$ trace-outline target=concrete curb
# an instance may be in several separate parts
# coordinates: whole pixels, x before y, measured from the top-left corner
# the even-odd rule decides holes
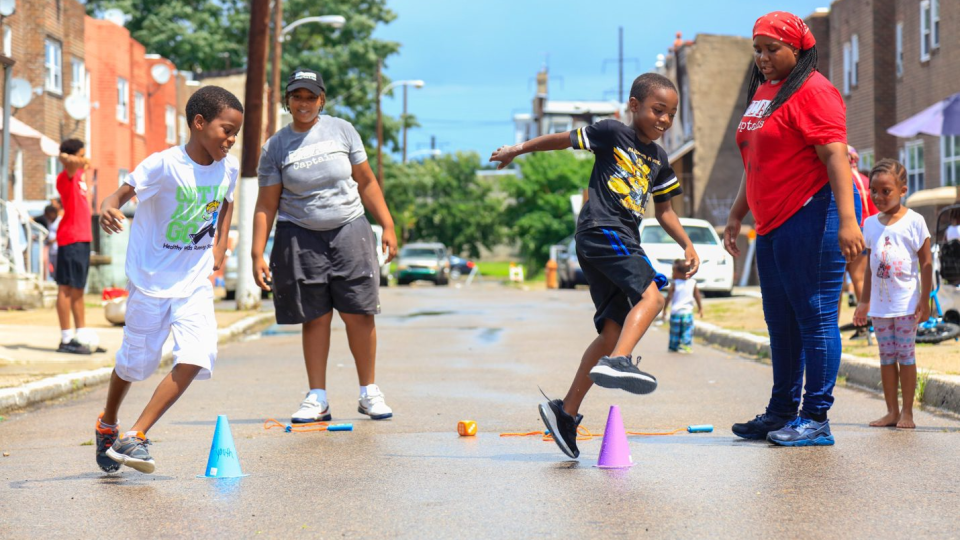
[[[694,334],[708,343],[757,357],[769,359],[771,355],[769,338],[743,332],[727,330],[717,325],[696,320]],[[936,408],[960,415],[960,376],[932,373],[928,375],[923,397],[923,406]],[[849,383],[874,392],[881,392],[881,376],[879,359],[870,359],[842,353],[839,374],[845,377]]]
[[[57,398],[82,389],[104,383],[110,379],[113,370],[112,366],[92,370],[59,375],[12,388],[0,389],[0,412],[21,408],[34,404]],[[275,314],[271,312],[249,316],[226,328],[218,329],[218,343],[226,343],[237,339],[275,321]],[[163,348],[161,366],[169,365],[173,361],[172,342],[167,341]]]

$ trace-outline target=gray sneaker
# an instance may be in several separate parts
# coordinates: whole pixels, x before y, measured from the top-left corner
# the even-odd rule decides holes
[[[829,421],[820,422],[802,417],[798,417],[785,425],[782,429],[770,432],[767,436],[767,440],[776,445],[793,447],[812,446],[830,446],[835,444],[835,440],[830,430]]]
[[[136,436],[122,437],[115,442],[112,447],[107,450],[106,455],[118,463],[131,467],[140,472],[147,474],[153,473],[155,469],[155,463],[145,446],[151,443],[145,437],[143,433],[138,433]]]
[[[113,473],[120,469],[120,464],[106,456],[106,452],[111,448],[118,438],[119,432],[116,427],[112,428],[102,427],[99,421],[103,414],[102,412],[96,424],[95,430],[96,452],[96,461],[101,470],[107,473]]]
[[[589,376],[594,383],[601,387],[621,389],[636,394],[648,394],[657,389],[657,381],[655,377],[638,369],[640,357],[637,358],[637,364],[633,363],[630,356],[624,356],[610,357],[604,356],[599,361],[597,365],[590,371]]]

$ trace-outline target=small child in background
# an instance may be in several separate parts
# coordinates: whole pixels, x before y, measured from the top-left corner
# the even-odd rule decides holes
[[[870,267],[866,273],[861,296],[854,317],[854,324],[865,327],[868,316],[872,318],[879,348],[883,391],[888,411],[885,416],[869,424],[874,427],[915,428],[912,409],[916,387],[915,340],[918,323],[928,319],[930,311],[929,297],[932,285],[932,259],[929,233],[924,217],[900,204],[907,191],[906,171],[903,165],[891,159],[882,159],[871,172],[870,190],[872,199],[880,213],[869,218],[863,226]],[[898,405],[898,381],[904,402],[901,410]]]
[[[673,264],[672,271],[672,279],[661,318],[665,318],[669,312],[670,318],[670,329],[669,350],[673,352],[690,353],[693,340],[694,319],[693,314],[694,303],[696,304],[698,316],[703,317],[702,305],[700,292],[694,279],[687,279],[686,276],[689,269],[684,260],[676,259]]]

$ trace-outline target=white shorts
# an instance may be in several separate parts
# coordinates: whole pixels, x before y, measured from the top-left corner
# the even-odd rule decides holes
[[[123,343],[116,357],[115,371],[121,379],[132,382],[146,379],[155,372],[161,360],[163,344],[172,332],[174,341],[174,365],[181,364],[197,365],[202,368],[195,379],[201,380],[210,378],[217,354],[218,336],[214,311],[213,288],[207,283],[186,298],[157,298],[144,294],[130,283],[126,311]]]

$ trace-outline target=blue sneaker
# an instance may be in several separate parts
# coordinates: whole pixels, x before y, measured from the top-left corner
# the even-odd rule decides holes
[[[761,440],[766,439],[769,433],[782,429],[791,419],[782,417],[767,413],[756,415],[755,419],[742,423],[737,423],[732,426],[732,432],[737,436],[745,439],[756,440]]]
[[[835,444],[835,440],[830,430],[829,421],[819,422],[808,418],[798,417],[790,422],[780,430],[769,433],[767,437],[768,441],[776,445],[796,447],[801,446],[829,446]]]

